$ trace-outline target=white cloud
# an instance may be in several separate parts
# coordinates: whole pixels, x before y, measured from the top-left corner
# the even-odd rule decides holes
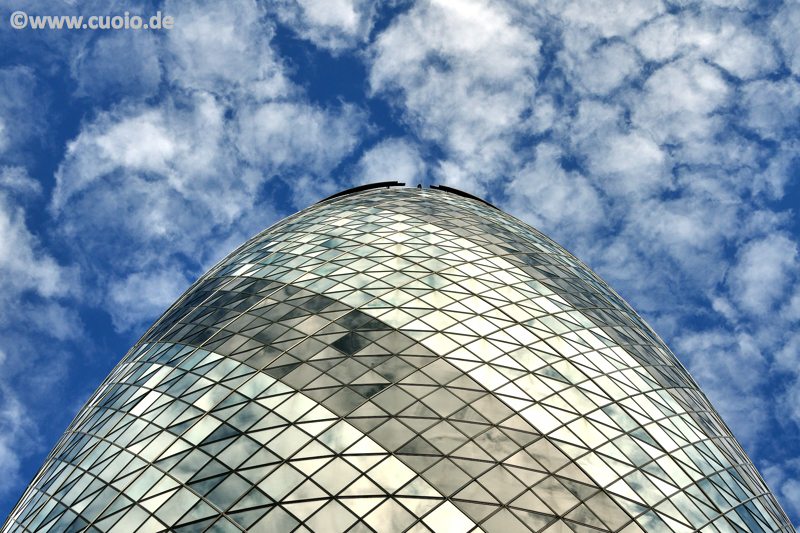
[[[292,188],[292,201],[294,205],[301,206],[308,206],[341,190],[341,187],[330,177],[322,177],[306,174],[299,174],[292,177],[290,185]]]
[[[2,166],[0,169],[0,189],[4,189],[8,192],[23,196],[35,196],[41,194],[41,185],[36,181],[29,177],[26,168],[19,166]]]
[[[506,188],[506,193],[509,199],[503,207],[513,214],[525,220],[535,227],[546,228],[568,233],[571,238],[580,239],[580,235],[593,234],[595,228],[602,223],[607,214],[605,206],[599,192],[587,179],[576,172],[565,172],[560,160],[565,156],[564,151],[556,145],[543,143],[536,146],[534,160],[520,170]]]
[[[754,192],[765,195],[769,200],[776,200],[780,199],[784,196],[786,186],[791,182],[793,170],[800,154],[800,143],[791,138],[791,133],[788,139],[783,140],[780,147],[780,151],[771,158],[766,168],[761,172],[755,175],[755,179],[753,185]]]
[[[310,40],[316,45],[337,53],[347,48],[352,47],[365,40],[371,30],[377,2],[360,0],[275,0],[272,4],[282,22],[291,26],[303,38]]]
[[[417,148],[404,139],[387,139],[374,146],[364,153],[353,171],[355,183],[362,184],[383,181],[397,181],[412,185],[423,182],[426,166]]]
[[[700,61],[680,60],[658,69],[646,82],[642,94],[632,97],[633,124],[640,128],[659,143],[666,142],[675,143],[711,140],[723,126],[722,118],[711,114],[728,103],[732,90],[718,71]]]
[[[404,111],[405,119],[422,138],[439,143],[449,160],[441,165],[438,175],[450,184],[479,192],[479,180],[496,177],[514,156],[509,146],[517,129],[526,129],[524,115],[534,107],[540,43],[528,28],[514,22],[512,15],[499,4],[489,4],[473,0],[457,3],[439,2],[421,3],[397,18],[389,28],[378,36],[370,51],[370,84],[374,95],[387,95]]]
[[[140,234],[139,239],[165,234],[175,221],[183,219],[178,212],[170,217],[169,195],[181,196],[182,191],[204,195],[203,186],[207,183],[213,187],[207,194],[213,194],[216,169],[211,166],[220,149],[222,132],[220,126],[223,109],[208,95],[198,95],[191,108],[177,109],[168,103],[160,108],[134,107],[101,114],[93,123],[87,124],[77,138],[68,144],[66,156],[56,175],[57,185],[53,195],[52,207],[55,213],[70,218],[75,208],[86,207],[88,219],[73,220],[80,225],[95,219],[97,224],[103,220],[115,227],[127,227]],[[126,216],[118,218],[112,215],[118,207],[125,207]],[[127,192],[111,198],[109,188]],[[86,205],[87,198],[91,202],[102,199],[113,203],[98,202],[94,207]],[[205,197],[205,205],[212,199]]]
[[[703,203],[695,201],[660,203],[655,200],[648,200],[638,204],[622,204],[617,210],[626,210],[619,234],[612,239],[607,237],[596,243],[591,257],[606,280],[633,303],[635,309],[641,313],[652,313],[664,319],[664,315],[676,314],[675,321],[688,302],[699,303],[703,301],[705,292],[721,280],[724,274],[725,264],[720,262],[722,242],[721,234],[724,228],[718,227],[725,222],[715,218],[717,213],[703,209]],[[676,298],[675,291],[680,291],[681,296]]]
[[[203,3],[167,2],[163,9],[164,14],[170,14],[177,21],[172,29],[167,32],[167,48],[164,53],[167,78],[177,85],[189,89],[198,89],[218,94],[236,94],[240,92],[257,99],[272,98],[286,95],[292,89],[283,74],[281,65],[270,47],[273,30],[265,15],[264,9],[252,0],[237,0],[232,2],[221,3],[207,2]]]
[[[4,167],[0,173],[0,266],[0,283],[4,287],[0,297],[0,332],[5,338],[4,348],[8,354],[15,356],[13,337],[30,334],[39,339],[60,340],[76,339],[83,334],[83,326],[76,310],[66,303],[80,296],[81,290],[78,267],[62,265],[52,256],[27,226],[25,209],[17,202],[17,196],[26,199],[39,193],[39,184],[28,178],[24,171],[17,167]],[[0,378],[0,388],[6,382]]]
[[[781,140],[786,135],[789,128],[795,129],[800,123],[800,84],[791,79],[778,82],[760,80],[749,84],[743,88],[744,98],[743,105],[747,112],[745,123],[763,137],[769,139]]]
[[[324,174],[338,163],[344,155],[352,151],[359,140],[359,134],[364,127],[366,117],[357,107],[345,104],[338,110],[326,110],[302,103],[272,102],[266,104],[243,109],[239,121],[236,145],[240,153],[249,163],[260,166],[267,175],[278,172],[283,169],[300,166],[306,171],[319,175]]]
[[[584,91],[598,95],[605,95],[617,88],[626,80],[640,75],[641,65],[638,55],[633,47],[626,43],[614,41],[589,51],[582,50],[565,53],[563,59],[569,79]]]
[[[547,3],[547,8],[550,13],[578,31],[588,31],[592,37],[599,37],[608,38],[616,36],[626,36],[644,22],[651,19],[664,11],[664,4],[659,0],[625,0],[617,2],[608,2],[601,0],[561,0]]]
[[[336,0],[329,2],[321,2],[317,0],[298,0],[298,3],[301,7],[311,23],[317,25],[338,27],[347,33],[354,33],[358,27],[359,19],[354,2],[346,0]]]
[[[698,15],[688,10],[676,15],[667,15],[656,19],[636,34],[634,41],[642,54],[649,60],[661,62],[687,56],[693,60],[707,60],[721,67],[733,75],[743,79],[749,79],[764,75],[778,67],[778,59],[770,40],[754,32],[743,23],[742,14],[724,10],[704,12]]]
[[[282,175],[291,185],[297,168],[322,176],[354,148],[363,119],[359,111],[349,105],[330,112],[304,103],[270,102],[243,109],[235,121],[224,120],[225,107],[208,94],[197,92],[189,102],[166,102],[157,108],[134,106],[103,114],[90,124],[68,146],[67,154],[56,175],[57,183],[52,205],[55,213],[69,223],[70,232],[82,227],[105,225],[125,233],[135,242],[146,243],[152,239],[168,239],[175,252],[193,250],[201,235],[206,235],[217,225],[227,226],[253,209],[259,188],[275,174]]]
[[[669,171],[671,165],[666,165],[669,161],[666,155],[653,140],[641,131],[622,135],[613,133],[605,137],[593,139],[597,144],[593,146],[584,146],[589,158],[588,168],[595,181],[602,182],[604,190],[616,195],[636,197],[642,195],[649,195],[662,189],[671,188],[672,180]]]
[[[115,327],[119,330],[126,330],[132,325],[140,323],[155,316],[162,314],[189,286],[193,280],[187,279],[185,274],[174,268],[170,270],[160,270],[152,272],[136,272],[121,280],[117,279],[110,281],[108,289],[110,304],[110,310]]]
[[[731,270],[728,276],[728,282],[732,297],[746,310],[753,313],[763,315],[771,312],[774,306],[785,298],[786,289],[793,280],[798,267],[798,257],[797,244],[787,236],[782,234],[773,234],[760,239],[749,242],[740,249],[737,263]]]
[[[118,31],[104,32],[96,29],[98,38],[89,40],[84,44],[86,48],[73,55],[71,67],[73,77],[78,81],[76,96],[95,96],[112,94],[116,96],[134,95],[138,97],[154,95],[157,91],[161,76],[160,55],[156,31]],[[146,13],[131,12],[131,15],[140,15],[147,19]]]
[[[68,341],[81,339],[85,333],[84,324],[78,314],[73,302],[68,300],[59,302],[54,301],[32,304],[21,304],[17,302],[12,316],[4,316],[4,313],[0,313],[0,319],[6,319],[10,329],[29,330],[36,332],[38,338],[41,339],[43,334],[59,341]],[[77,284],[77,276],[73,276],[74,284],[71,288],[72,292],[77,292],[79,288]],[[22,327],[13,321],[26,321],[26,326]]]
[[[784,2],[779,10],[773,15],[771,29],[775,36],[783,52],[787,65],[795,75],[800,75],[800,34],[797,30],[800,25],[800,5],[793,2]]]
[[[0,279],[5,293],[2,298],[17,297],[26,290],[45,298],[63,296],[74,293],[77,289],[69,272],[59,265],[41,246],[37,238],[30,233],[25,222],[25,213],[21,206],[16,205],[7,197],[0,193],[0,233],[3,237],[0,241]]]
[[[562,117],[563,123],[558,125],[559,132],[565,137],[557,139],[569,147],[580,145],[591,147],[596,146],[598,142],[607,135],[621,132],[620,123],[623,119],[625,108],[617,103],[600,101],[592,99],[582,99],[577,102],[574,117]]]

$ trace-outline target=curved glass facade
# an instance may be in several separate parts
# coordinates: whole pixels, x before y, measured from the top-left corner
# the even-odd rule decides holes
[[[131,349],[74,420],[6,522],[1,532],[138,532],[400,533],[511,533],[688,532],[729,533],[795,531],[747,457],[691,377],[649,327],[596,274],[547,237],[490,205],[442,191],[405,188],[362,191],[319,203],[288,218],[248,241],[195,283]]]

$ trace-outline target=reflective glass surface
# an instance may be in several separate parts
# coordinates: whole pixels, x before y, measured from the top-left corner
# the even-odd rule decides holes
[[[380,189],[337,197],[295,214],[248,241],[195,283],[130,350],[69,427],[4,525],[2,532],[215,532],[436,533],[760,532],[794,530],[762,479],[691,377],[649,327],[593,272],[545,235],[487,204],[438,190]]]

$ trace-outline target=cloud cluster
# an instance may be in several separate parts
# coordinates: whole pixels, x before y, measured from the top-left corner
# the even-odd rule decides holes
[[[423,140],[436,143],[446,154],[435,171],[436,179],[482,194],[487,192],[482,184],[503,175],[518,158],[513,146],[519,134],[534,131],[538,121],[532,111],[536,91],[541,42],[530,27],[516,21],[515,15],[491,3],[471,0],[463,2],[421,2],[397,18],[392,25],[379,35],[369,49],[369,78],[372,94],[387,98],[403,110],[403,118]]]
[[[427,169],[425,162],[418,147],[404,139],[390,138],[380,142],[363,153],[356,166],[351,172],[353,182],[359,185],[381,181],[397,181],[410,186],[421,183],[424,179]]]
[[[310,41],[320,48],[326,49],[335,54],[350,50],[366,40],[372,28],[377,9],[377,2],[370,0],[273,0],[268,3],[270,11],[275,13],[281,22],[291,27],[299,36]]]
[[[288,79],[285,67],[270,47],[274,27],[257,3],[245,0],[232,4],[191,5],[169,2],[163,9],[181,22],[155,45],[146,37],[139,49],[127,50],[139,58],[130,64],[149,73],[160,70],[149,65],[153,55],[163,71],[156,83],[168,86],[154,104],[145,90],[84,124],[79,135],[70,142],[56,175],[51,211],[87,265],[102,266],[92,272],[116,326],[123,331],[153,317],[179,295],[182,288],[222,256],[221,243],[234,237],[243,240],[286,213],[309,204],[308,188],[299,185],[311,177],[323,191],[328,174],[354,149],[366,121],[361,110],[348,104],[326,109],[305,100],[302,89]],[[96,76],[86,69],[77,71],[82,92],[103,91],[118,69],[115,58],[104,51],[121,46],[112,35],[86,44],[81,56],[92,57],[94,67],[108,75]],[[264,188],[279,178],[292,192],[294,205],[275,206]],[[124,291],[147,284],[149,279],[160,293],[146,305],[129,301]],[[257,205],[261,207],[261,217],[250,217]]]

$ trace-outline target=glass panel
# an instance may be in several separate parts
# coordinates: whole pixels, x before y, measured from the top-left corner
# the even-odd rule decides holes
[[[424,518],[423,521],[434,533],[466,533],[472,529],[475,525],[472,521],[452,504],[450,501],[444,503]]]
[[[369,478],[389,492],[393,492],[400,488],[417,475],[397,458],[393,456],[390,456],[368,472]]]

